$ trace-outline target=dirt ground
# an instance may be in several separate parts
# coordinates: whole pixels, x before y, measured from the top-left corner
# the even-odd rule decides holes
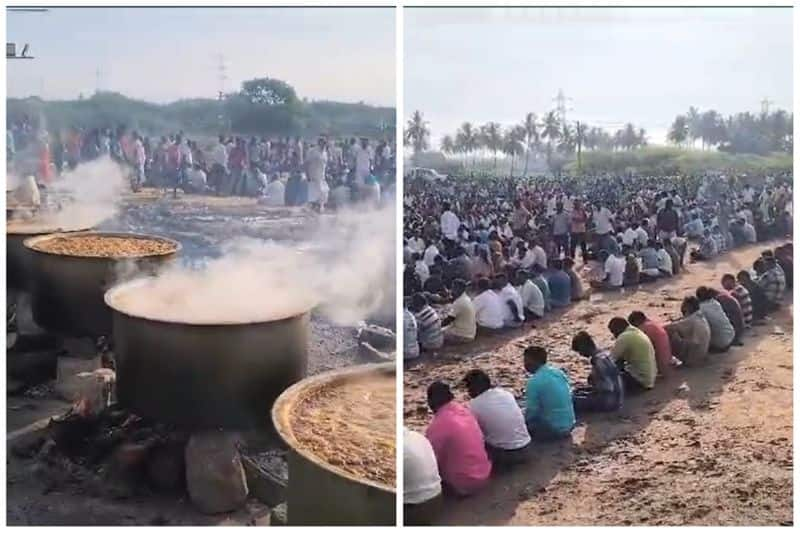
[[[461,500],[448,500],[440,524],[456,525],[792,525],[792,333],[792,295],[787,293],[783,309],[745,335],[744,346],[734,348],[704,369],[677,369],[670,378],[660,379],[653,391],[628,399],[621,413],[590,415],[580,420],[569,441],[537,446],[535,458],[512,472],[496,475],[480,494]],[[718,287],[721,274],[747,268],[767,244],[737,250],[710,263],[688,265],[688,273],[623,294],[604,293],[572,306],[562,313],[516,331],[482,338],[459,351],[447,348],[435,358],[407,368],[404,375],[405,424],[421,431],[431,418],[425,403],[425,389],[432,380],[441,379],[454,384],[472,367],[487,369],[493,380],[521,397],[526,378],[521,359],[523,348],[534,342],[548,347],[551,362],[565,370],[574,382],[583,382],[588,374],[588,361],[570,351],[571,337],[584,328],[605,346],[613,341],[605,325],[611,317],[639,310],[660,321],[679,316],[680,299],[702,284]],[[464,389],[458,390],[459,400],[467,399]]]
[[[188,499],[150,493],[110,496],[103,487],[68,473],[62,479],[54,480],[50,472],[45,472],[37,460],[19,458],[7,452],[7,524],[12,525],[268,525],[269,509],[252,497],[240,511],[216,516],[203,515],[194,509]],[[105,230],[152,233],[174,238],[182,243],[182,260],[191,262],[218,255],[220,246],[233,237],[243,236],[302,244],[325,221],[303,208],[271,208],[259,206],[254,199],[182,195],[175,199],[156,190],[146,189],[139,193],[127,196],[118,215],[99,227]],[[354,328],[336,326],[314,312],[310,324],[308,373],[312,374],[364,362],[359,357]],[[47,393],[40,396],[7,396],[7,434],[21,430],[30,424],[64,413],[70,405]]]

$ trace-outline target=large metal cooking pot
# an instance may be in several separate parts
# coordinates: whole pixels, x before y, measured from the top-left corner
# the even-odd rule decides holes
[[[7,279],[7,287],[12,289],[25,290],[31,290],[32,254],[23,244],[25,240],[32,237],[54,233],[63,233],[83,231],[91,229],[87,227],[73,229],[69,230],[55,226],[49,228],[45,226],[36,226],[35,219],[28,223],[7,223],[7,243],[6,247]]]
[[[110,334],[112,330],[111,309],[105,304],[104,297],[105,291],[124,277],[154,272],[175,258],[181,246],[177,241],[156,236],[128,233],[92,232],[75,232],[66,234],[60,233],[29,238],[24,241],[25,248],[31,252],[33,269],[32,305],[33,317],[36,323],[47,330],[65,335],[97,337]],[[161,240],[171,244],[173,249],[166,253],[135,258],[85,257],[49,253],[34,248],[47,240],[62,237],[72,237],[85,235],[97,235],[102,236]]]
[[[276,401],[272,410],[272,418],[275,429],[290,449],[288,456],[287,525],[396,525],[396,491],[394,487],[359,478],[349,473],[328,464],[304,449],[298,442],[292,429],[291,414],[302,400],[325,386],[345,386],[349,381],[380,374],[395,376],[395,363],[380,363],[355,366],[310,377],[286,390]]]
[[[113,310],[113,333],[117,371],[117,396],[120,403],[139,414],[186,428],[250,428],[265,425],[264,415],[282,391],[305,376],[307,369],[309,324],[309,312],[277,320],[245,323],[206,324],[157,320],[134,315],[121,304],[125,293],[137,291],[143,280],[136,280],[118,286],[108,291],[104,300]]]

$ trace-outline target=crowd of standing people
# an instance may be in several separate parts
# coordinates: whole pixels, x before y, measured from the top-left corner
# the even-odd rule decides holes
[[[78,164],[107,156],[130,169],[132,190],[150,186],[188,193],[259,197],[264,204],[272,206],[296,206],[309,204],[318,209],[343,206],[356,201],[380,202],[381,188],[394,187],[395,160],[394,143],[383,140],[376,143],[367,138],[305,139],[298,137],[269,138],[262,136],[219,135],[215,141],[191,139],[183,131],[152,138],[124,126],[104,128],[86,128],[72,127],[53,133],[37,128],[26,118],[11,123],[7,131],[7,158],[20,174],[35,176],[39,183],[47,184],[61,172],[75,168]]]

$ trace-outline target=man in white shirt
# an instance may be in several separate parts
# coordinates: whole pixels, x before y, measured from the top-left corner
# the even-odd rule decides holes
[[[540,289],[529,279],[524,271],[518,270],[516,274],[516,288],[522,300],[523,312],[527,318],[541,319],[544,315],[545,307],[544,297]]]
[[[304,160],[306,173],[308,180],[308,200],[317,210],[322,211],[327,200],[328,187],[325,181],[325,175],[328,157],[325,147],[325,138],[320,138],[317,144],[309,149]]]
[[[504,305],[504,325],[507,327],[519,327],[524,321],[524,315],[522,298],[519,293],[507,280],[505,274],[500,274],[495,277],[495,289],[503,301]],[[513,303],[513,310],[510,304]]]
[[[467,373],[463,381],[470,397],[469,407],[476,419],[483,433],[487,451],[494,467],[507,466],[524,462],[528,459],[531,440],[522,411],[513,395],[505,389],[492,386],[489,376],[483,370],[475,369]]]
[[[259,201],[260,204],[272,207],[281,207],[285,205],[285,186],[277,174],[275,174],[267,186],[262,197]]]
[[[475,339],[477,327],[475,309],[471,300],[466,293],[466,282],[461,279],[457,279],[452,282],[452,292],[455,299],[450,309],[449,314],[442,322],[444,338],[445,344],[462,344],[473,341]]]
[[[460,222],[457,216],[451,210],[451,206],[449,202],[446,202],[442,205],[444,210],[440,218],[440,225],[443,236],[450,241],[456,241],[457,239]]]
[[[593,218],[595,226],[595,231],[598,236],[605,235],[611,233],[613,229],[612,222],[613,214],[607,207],[599,207],[594,211]]]
[[[427,266],[429,267],[434,265],[436,256],[440,255],[440,253],[433,241],[430,241],[427,248],[426,248],[424,253],[423,258]]]
[[[404,427],[403,446],[403,487],[404,525],[413,526],[431,525],[442,511],[442,491],[441,480],[434,451],[430,443],[424,435]]]
[[[624,275],[626,263],[621,251],[616,254],[609,254],[607,250],[601,250],[598,257],[603,267],[604,278],[601,280],[591,280],[590,285],[595,288],[601,290],[606,289],[616,289],[622,287],[624,279]]]
[[[479,294],[473,300],[473,305],[475,310],[477,325],[483,328],[494,330],[502,329],[504,325],[503,319],[505,315],[505,305],[503,301],[497,293],[491,289],[490,281],[485,278],[481,278],[478,283]]]
[[[430,270],[425,260],[422,259],[422,255],[418,253],[414,253],[413,257],[415,264],[415,272],[420,279],[420,283],[424,285],[425,281],[429,278],[430,274]]]
[[[370,174],[371,164],[368,140],[365,138],[361,138],[361,145],[356,145],[353,150],[355,169],[355,183],[359,188],[359,189],[365,185],[367,176]]]
[[[205,172],[197,165],[195,165],[187,171],[187,178],[186,183],[184,186],[185,192],[194,193],[201,193],[206,191],[207,179]]]
[[[547,256],[545,250],[537,239],[531,249],[534,259],[534,264],[540,265],[543,269],[547,269]]]

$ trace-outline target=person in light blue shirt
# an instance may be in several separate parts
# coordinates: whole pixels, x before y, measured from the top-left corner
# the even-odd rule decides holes
[[[552,307],[558,308],[568,306],[571,302],[572,296],[570,276],[562,269],[562,261],[559,259],[553,259],[550,263],[550,267],[547,274],[547,282],[550,292],[550,302]]]
[[[540,346],[530,346],[524,352],[524,367],[530,374],[526,387],[526,398],[525,419],[528,430],[534,440],[541,441],[554,440],[568,437],[576,422],[573,404],[571,388],[567,377],[560,369],[547,364],[547,354],[546,349]]]

